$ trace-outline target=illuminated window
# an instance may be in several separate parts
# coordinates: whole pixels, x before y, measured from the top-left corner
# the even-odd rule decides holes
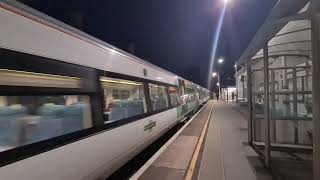
[[[165,86],[153,84],[149,84],[149,90],[151,103],[151,107],[153,111],[160,110],[169,107],[168,102],[168,98],[166,88]]]
[[[147,112],[145,97],[143,89],[143,84],[139,82],[125,80],[121,79],[101,77],[100,79],[104,93],[105,102],[104,113],[106,120],[110,122],[128,118],[136,116]]]
[[[179,105],[179,98],[178,91],[176,87],[169,87],[168,90],[170,98],[170,101],[172,106],[176,106]]]
[[[90,97],[86,95],[74,95],[70,92],[67,94],[60,93],[67,89],[80,89],[82,82],[81,78],[62,76],[47,74],[12,70],[0,69],[0,84],[3,88],[18,87],[22,90],[13,95],[0,96],[0,151],[8,150],[20,146],[48,139],[88,128],[92,127],[91,111],[90,102]],[[46,95],[37,95],[38,90],[43,87],[47,88],[49,87],[56,88],[60,95],[51,95],[48,91]],[[25,95],[24,89],[25,87],[32,88],[33,95]]]

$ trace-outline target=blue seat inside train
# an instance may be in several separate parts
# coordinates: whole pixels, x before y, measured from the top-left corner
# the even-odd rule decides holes
[[[154,111],[155,110],[159,110],[164,108],[168,106],[167,105],[165,98],[159,97],[155,98],[152,102]]]
[[[144,109],[143,102],[142,100],[129,100],[125,102],[126,104],[126,106],[125,106],[127,110],[127,116],[130,117],[138,115],[144,113]]]
[[[63,117],[62,122],[63,132],[61,133],[65,134],[69,133],[83,129],[83,125],[84,111],[86,104],[82,103],[77,103],[69,106],[67,106],[63,109],[62,116]]]
[[[122,101],[116,101],[112,102],[111,116],[110,120],[114,121],[118,120],[126,118],[125,117],[126,111],[124,107],[122,107]]]
[[[19,128],[19,118],[24,116],[27,114],[27,110],[25,107],[21,106],[8,106],[4,107],[0,107],[0,146],[14,146],[17,140],[18,133],[20,129]]]
[[[67,106],[61,105],[47,105],[41,106],[38,110],[38,114],[40,117],[37,129],[32,133],[32,139],[27,143],[35,142],[66,134],[77,131],[83,129],[83,112],[86,105],[81,103],[77,103],[72,105]]]
[[[130,117],[144,113],[144,108],[143,101],[141,100],[120,100],[112,103],[111,120],[113,121],[122,119]]]
[[[37,113],[40,117],[38,126],[34,133],[32,135],[31,142],[35,142],[43,140],[61,135],[63,132],[62,119],[63,121],[63,112],[66,106],[62,105],[44,105],[39,108]]]

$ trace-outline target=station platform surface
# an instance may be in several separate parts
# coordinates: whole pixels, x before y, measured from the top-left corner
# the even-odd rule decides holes
[[[184,179],[191,180],[227,180],[269,180],[273,179],[272,177],[264,167],[257,155],[250,147],[246,145],[247,137],[247,121],[245,116],[246,110],[235,103],[210,100],[193,118],[152,157],[131,179],[148,180],[180,180]]]

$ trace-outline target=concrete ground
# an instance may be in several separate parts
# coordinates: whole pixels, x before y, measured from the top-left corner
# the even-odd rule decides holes
[[[247,107],[232,102],[214,101],[210,101],[204,108],[173,142],[144,172],[139,179],[142,180],[156,179],[163,180],[171,180],[185,179],[190,180],[187,175],[191,168],[192,176],[191,180],[303,180],[312,180],[312,161],[308,160],[309,155],[293,154],[277,152],[272,151],[272,170],[265,168],[263,162],[252,148],[247,144],[248,138],[247,120],[248,114]],[[200,153],[195,153],[195,149],[202,132],[210,111],[212,103],[213,105],[212,112],[204,142],[201,146]],[[192,157],[197,157],[195,168],[190,165]]]
[[[220,101],[218,102],[214,102],[214,106],[207,134],[206,142],[203,148],[203,152],[198,173],[198,179],[201,180],[269,180],[273,179],[268,170],[264,168],[256,153],[252,149],[252,148],[246,145],[248,135],[247,126],[247,121],[244,115],[245,108],[231,102],[230,103]]]
[[[196,115],[189,125],[182,131],[179,135],[161,154],[143,173],[139,178],[139,180],[183,180],[187,171],[188,167],[197,144],[202,131],[204,125],[208,117],[213,102],[209,101],[205,106],[202,111],[200,111],[198,115]]]

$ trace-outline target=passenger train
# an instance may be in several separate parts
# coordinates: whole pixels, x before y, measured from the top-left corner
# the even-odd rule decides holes
[[[102,179],[107,177],[144,149],[176,124],[194,111],[209,99],[209,91],[202,87],[118,49],[110,45],[15,1],[0,1],[0,152],[0,180],[13,180],[17,179],[34,180],[52,179],[61,180],[77,180]]]

